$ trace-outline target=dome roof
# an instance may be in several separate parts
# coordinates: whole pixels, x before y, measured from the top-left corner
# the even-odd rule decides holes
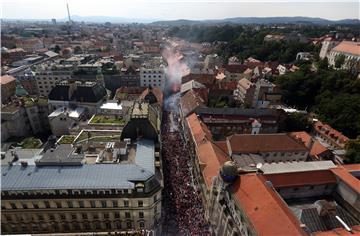
[[[226,161],[222,167],[221,171],[223,175],[228,176],[237,176],[238,174],[237,168],[236,164],[232,161],[227,161],[227,163]]]

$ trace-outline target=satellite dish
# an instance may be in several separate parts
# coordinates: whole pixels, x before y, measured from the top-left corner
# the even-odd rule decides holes
[[[257,169],[261,169],[261,168],[263,164],[261,163],[257,163],[256,166]]]

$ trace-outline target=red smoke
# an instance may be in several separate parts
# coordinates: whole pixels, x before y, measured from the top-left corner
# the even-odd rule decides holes
[[[178,52],[171,49],[164,49],[162,53],[163,59],[164,57],[167,62],[168,66],[167,67],[166,73],[167,77],[167,89],[173,92],[179,91],[182,81],[181,83],[181,78],[186,75],[190,73],[190,70],[187,65],[183,62],[183,56]]]

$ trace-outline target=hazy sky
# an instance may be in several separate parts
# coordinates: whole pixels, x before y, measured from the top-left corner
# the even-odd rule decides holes
[[[295,1],[289,1],[279,0],[275,1],[263,0],[254,0],[250,1],[238,0],[227,1],[201,0],[156,0],[154,1],[136,0],[51,0],[1,0],[2,18],[21,19],[49,19],[54,18],[59,19],[67,17],[66,4],[69,3],[71,15],[90,16],[112,16],[132,18],[173,19],[214,19],[234,17],[245,17],[254,16],[258,17],[275,16],[304,16],[319,17],[329,19],[360,18],[359,13],[359,0],[346,0],[342,1],[328,0],[327,1],[319,0],[315,2],[309,0]]]

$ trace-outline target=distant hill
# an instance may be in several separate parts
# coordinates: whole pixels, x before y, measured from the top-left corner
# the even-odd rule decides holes
[[[153,22],[150,24],[157,25],[179,26],[182,25],[205,24],[263,24],[294,24],[298,23],[307,24],[317,24],[321,25],[334,24],[360,24],[360,19],[346,19],[335,21],[319,18],[305,17],[301,17],[295,16],[297,17],[241,17],[220,19],[208,20],[185,20],[183,19],[167,21],[159,21]]]
[[[242,17],[219,19],[197,20],[177,19],[179,20],[164,20],[144,18],[130,18],[111,16],[84,16],[72,15],[71,18],[74,21],[78,22],[99,23],[111,22],[112,23],[141,23],[154,25],[175,26],[185,25],[204,24],[283,24],[287,23],[318,24],[322,25],[333,24],[349,24],[353,25],[360,24],[360,19],[346,19],[335,21],[325,19],[321,18],[303,17],[295,16],[297,17]],[[8,21],[27,21],[31,22],[50,21],[50,19],[2,19]],[[60,22],[64,22],[68,21],[68,17],[60,19],[56,19]]]
[[[78,22],[82,22],[101,23],[109,22],[114,23],[150,23],[158,19],[137,18],[114,17],[112,16],[83,16],[73,15],[72,17],[71,15],[71,20]],[[59,21],[65,21],[69,20],[66,18],[62,18],[64,19],[59,19]]]

